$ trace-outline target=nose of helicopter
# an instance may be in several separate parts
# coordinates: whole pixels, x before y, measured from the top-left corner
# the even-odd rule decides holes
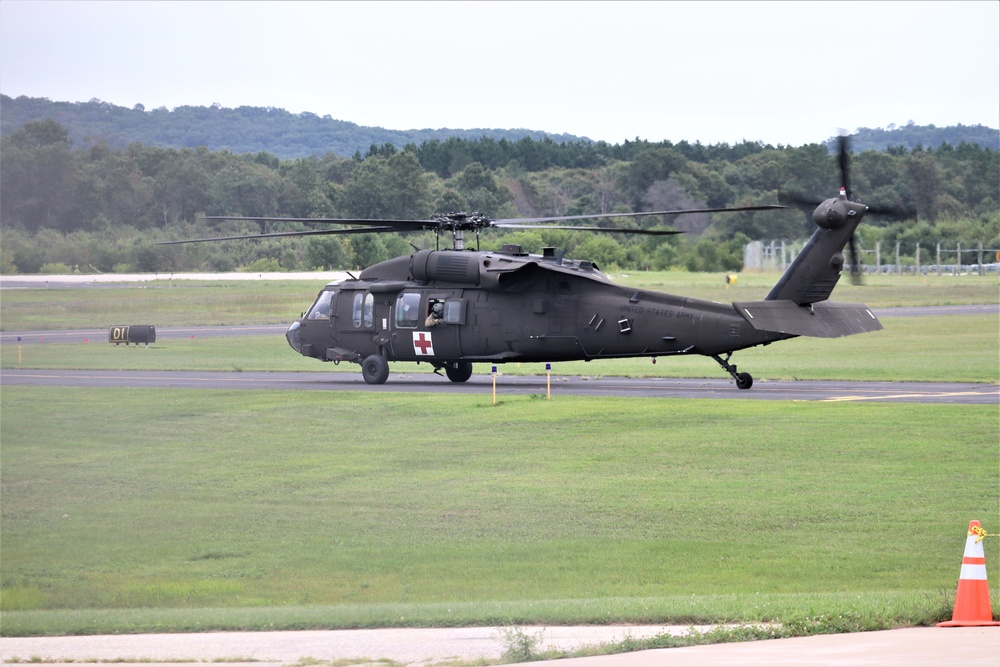
[[[296,321],[291,324],[286,333],[286,338],[290,346],[297,352],[301,353],[302,342],[301,337],[301,325],[299,321]]]

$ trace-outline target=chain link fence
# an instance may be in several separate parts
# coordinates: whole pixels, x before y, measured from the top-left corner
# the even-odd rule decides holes
[[[1000,267],[1000,249],[983,247],[981,241],[970,248],[959,243],[952,247],[946,247],[939,243],[922,245],[917,243],[913,256],[901,255],[899,242],[887,250],[877,241],[873,249],[858,248],[860,268],[863,273],[888,275],[921,274],[951,275],[972,273],[982,275],[997,272]],[[805,241],[770,240],[766,241],[754,241],[744,246],[744,272],[761,272],[784,271],[805,245]]]

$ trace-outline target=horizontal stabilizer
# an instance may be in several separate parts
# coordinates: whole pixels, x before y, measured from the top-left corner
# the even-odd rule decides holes
[[[864,304],[852,303],[821,302],[803,306],[788,300],[772,300],[756,302],[741,302],[732,304],[755,330],[776,332],[793,335],[827,338],[833,338],[880,330],[884,328],[875,316]]]

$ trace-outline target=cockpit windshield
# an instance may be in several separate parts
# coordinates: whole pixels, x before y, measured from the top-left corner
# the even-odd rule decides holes
[[[308,313],[308,320],[329,320],[331,315],[331,309],[332,301],[335,291],[323,291],[318,297]]]

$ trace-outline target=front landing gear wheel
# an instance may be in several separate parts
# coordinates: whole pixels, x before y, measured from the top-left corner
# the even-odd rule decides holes
[[[387,361],[382,357],[378,355],[370,355],[362,361],[362,374],[366,383],[371,384],[381,384],[385,383],[389,375],[389,369]]]
[[[743,390],[750,389],[753,383],[753,377],[748,373],[738,373],[736,364],[730,364],[729,361],[732,353],[730,351],[724,359],[717,355],[711,355],[719,364],[722,368],[732,376],[736,383],[737,388]]]
[[[744,373],[738,373],[735,377],[737,387],[742,390],[748,389],[752,388],[753,380],[752,376],[748,373],[742,372]]]
[[[445,371],[447,376],[450,381],[457,383],[465,382],[471,378],[473,371],[473,367],[471,362],[463,361],[447,362],[445,365]]]

